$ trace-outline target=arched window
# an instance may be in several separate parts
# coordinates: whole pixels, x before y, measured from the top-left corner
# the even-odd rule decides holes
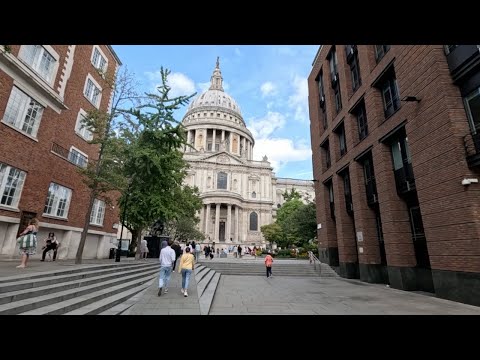
[[[223,172],[219,172],[217,178],[217,189],[227,189],[227,174]]]
[[[258,231],[258,215],[254,212],[253,211],[250,215],[250,230],[253,231]]]
[[[256,193],[257,192],[253,191],[251,196],[253,197],[251,198],[256,198]]]

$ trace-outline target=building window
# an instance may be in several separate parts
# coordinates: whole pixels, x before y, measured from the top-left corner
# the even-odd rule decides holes
[[[97,199],[95,199],[93,204],[92,211],[90,217],[90,224],[97,225],[103,225],[105,210],[105,202],[101,200]]]
[[[84,94],[87,99],[96,107],[99,108],[101,96],[101,92],[102,90],[100,86],[96,82],[90,74],[87,77],[85,85]]]
[[[392,155],[394,168],[394,172],[397,189],[398,194],[401,195],[415,189],[415,181],[411,159],[411,155],[409,149],[408,143],[408,139],[404,133],[395,139],[391,144]]]
[[[337,113],[342,109],[342,103],[341,98],[340,87],[338,83],[337,84],[334,88],[335,106]]]
[[[367,200],[367,204],[370,206],[378,203],[376,184],[373,165],[373,160],[370,152],[369,155],[364,159],[363,164],[364,176],[366,191]]]
[[[87,127],[85,123],[85,120],[87,116],[87,112],[82,109],[81,108],[78,114],[76,123],[75,128],[75,132],[84,139],[90,142],[93,138],[93,134],[92,133]]]
[[[328,191],[329,197],[330,215],[333,220],[335,220],[335,205],[334,200],[333,181],[331,180],[326,184]]]
[[[26,174],[25,172],[15,168],[2,163],[0,163],[0,192],[1,196],[0,201],[0,205],[8,206],[13,208],[17,208],[20,196],[23,186]]]
[[[72,163],[80,167],[85,168],[87,167],[88,160],[88,156],[77,149],[73,147],[71,147],[68,157],[68,160]]]
[[[63,218],[67,218],[72,193],[71,189],[62,186],[55,183],[50,183],[46,202],[44,210],[44,214],[50,215]]]
[[[216,143],[215,146],[215,151],[219,151],[220,144],[218,143]]]
[[[49,83],[52,83],[56,65],[56,60],[43,46],[39,45],[22,45],[21,49],[19,53],[19,58],[26,62],[32,69],[36,72],[45,80]]]
[[[91,61],[92,65],[97,69],[105,73],[107,69],[107,59],[105,55],[103,53],[98,46],[94,46],[93,49]]]
[[[375,45],[375,55],[377,63],[380,61],[389,50],[390,49],[390,45]]]
[[[353,215],[353,206],[351,190],[351,186],[349,174],[349,170],[347,168],[341,175],[343,180],[344,190],[344,194],[345,200],[346,210],[349,215]]]
[[[379,80],[374,84],[381,92],[384,109],[385,118],[388,118],[396,112],[400,107],[399,93],[394,69],[392,65]]]
[[[358,53],[355,52],[352,56],[350,62],[349,61],[352,84],[352,89],[354,93],[360,86],[361,84],[360,70],[359,66]]]
[[[365,105],[364,101],[361,101],[361,102],[352,113],[353,113],[357,120],[357,124],[359,137],[359,140],[363,140],[368,134],[368,127],[366,113]]]
[[[251,198],[256,198],[256,193],[254,190],[251,195],[253,197]]]
[[[319,100],[320,106],[323,110],[325,107],[325,94],[323,80],[323,71],[322,73],[321,71],[316,80],[319,92]]]
[[[464,100],[466,110],[472,132],[475,134],[480,132],[480,87],[479,87],[467,96]]]
[[[207,144],[207,151],[212,151],[212,143],[210,142],[208,143]]]
[[[342,122],[335,130],[335,131],[338,136],[340,152],[340,156],[342,156],[347,152],[346,139],[345,129],[344,122]]]
[[[39,103],[25,93],[14,86],[12,90],[8,101],[3,120],[4,122],[9,124],[23,132],[34,137],[36,137],[40,122],[43,113],[44,107]]]
[[[446,55],[450,54],[455,48],[459,46],[460,45],[444,45]]]
[[[249,226],[250,231],[258,231],[258,215],[254,212],[253,211],[250,215],[250,228]]]
[[[323,150],[325,162],[325,169],[326,169],[330,168],[331,164],[331,160],[329,144],[328,138],[321,146],[321,147]]]
[[[224,172],[219,172],[217,178],[217,189],[227,189],[227,174]]]
[[[337,69],[338,65],[336,51],[335,47],[332,47],[332,49],[329,55],[329,61],[330,71],[332,80],[332,84],[335,79],[335,77],[338,73]]]

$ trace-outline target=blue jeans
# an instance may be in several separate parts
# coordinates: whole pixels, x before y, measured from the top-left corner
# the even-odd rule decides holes
[[[163,266],[161,267],[160,267],[159,286],[159,288],[166,287],[164,288],[168,288],[168,284],[170,280],[172,270],[172,266]]]
[[[183,269],[181,270],[182,278],[182,288],[184,289],[188,289],[190,276],[191,276],[192,270],[190,269]]]

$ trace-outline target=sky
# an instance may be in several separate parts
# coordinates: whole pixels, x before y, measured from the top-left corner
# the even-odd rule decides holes
[[[301,179],[313,179],[308,108],[308,95],[307,78],[311,70],[313,61],[319,46],[289,45],[276,46],[264,45],[243,46],[225,45],[112,45],[124,66],[136,75],[142,91],[152,92],[160,82],[160,70],[162,66],[170,70],[169,83],[172,89],[170,95],[189,95],[197,92],[198,97],[210,86],[210,80],[218,55],[223,79],[224,90],[235,99],[241,110],[244,120],[255,139],[255,143],[253,155],[255,160],[260,160],[266,155],[272,166],[277,177],[283,177]],[[175,113],[176,119],[181,120],[187,109],[186,107]]]

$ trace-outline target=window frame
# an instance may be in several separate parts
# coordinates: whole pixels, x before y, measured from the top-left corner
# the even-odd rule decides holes
[[[42,216],[51,217],[62,219],[68,219],[68,214],[73,192],[70,188],[66,187],[54,182],[50,182],[49,186]],[[67,196],[65,204],[62,215],[58,215],[59,209],[59,204],[64,199],[54,199],[58,196],[56,191],[63,190]],[[50,199],[51,187],[55,190],[52,201],[52,205],[49,205]],[[53,214],[46,211],[49,206],[51,207]],[[57,189],[54,189],[56,185]]]
[[[49,45],[21,45],[18,55],[18,59],[28,66],[36,74],[45,82],[51,87],[54,85],[59,66],[59,61],[60,57],[58,53]],[[42,63],[43,56],[46,52],[54,60],[53,65],[49,74],[46,78],[40,70],[40,66]],[[30,46],[38,46],[41,48],[41,52],[36,59],[33,59],[32,65],[26,57],[27,47]]]
[[[88,73],[85,82],[83,92],[84,97],[94,106],[99,110],[100,106],[102,98],[102,94],[103,90],[102,88],[90,73]],[[89,81],[91,81],[93,85],[92,96],[93,97],[95,96],[95,87],[98,91],[98,96],[97,103],[93,103],[93,98],[91,100],[88,96],[87,92]]]
[[[18,205],[20,201],[26,177],[26,172],[22,170],[4,163],[0,162],[0,207],[3,208],[18,209]],[[4,197],[13,199],[10,204],[2,204]],[[10,184],[9,193],[5,194],[6,189],[10,178],[12,179]],[[16,178],[13,178],[12,173],[12,169],[14,173],[13,176],[17,172]],[[2,166],[5,170],[2,176]],[[12,186],[14,182],[16,184],[14,189]],[[11,193],[13,188],[13,194]],[[20,186],[17,185],[20,184]]]
[[[217,173],[217,189],[226,190],[228,189],[228,175],[226,172],[222,171],[221,171]],[[225,187],[224,188],[219,186],[223,180],[221,177],[221,175],[223,179],[223,175],[225,176],[224,179],[225,183]]]
[[[82,168],[86,168],[88,165],[88,155],[77,148],[73,146],[71,146],[69,151],[68,158],[68,159],[71,163],[76,165]],[[80,161],[81,162],[77,162],[77,158],[78,159],[82,160],[82,156],[84,158],[84,162]],[[72,154],[75,152],[79,154],[74,158]]]
[[[23,134],[32,138],[36,139],[44,111],[46,107],[44,104],[38,101],[18,86],[14,85],[10,93],[2,120],[2,122]],[[31,112],[35,111],[39,119],[35,118],[33,125],[27,128],[31,129],[30,133],[26,130],[24,130],[25,125],[29,125],[26,121],[27,116],[30,116],[29,112],[34,106],[38,107]],[[23,97],[19,103],[17,108],[12,110],[15,100],[13,100],[14,92]],[[13,123],[8,120],[10,118],[14,116],[16,113]],[[31,105],[33,101],[35,104]],[[32,117],[28,118],[32,120]],[[20,121],[20,125],[16,125],[19,123]]]
[[[350,65],[350,71],[352,82],[352,91],[355,92],[362,84],[360,70],[360,66],[358,58],[358,54],[359,53],[355,52],[351,61],[349,65]],[[355,77],[355,73],[357,76],[357,80],[356,82],[354,81]]]
[[[102,72],[103,74],[107,72],[108,66],[108,58],[105,54],[101,49],[99,45],[94,45],[92,48],[92,52],[90,60],[92,65],[94,66],[94,68]],[[99,61],[94,61],[96,51],[98,51],[99,57],[98,56]],[[103,67],[102,65],[101,67],[101,60],[103,57],[104,63]]]
[[[259,226],[258,221],[258,214],[254,211],[250,213],[249,218],[249,231],[258,231]],[[255,228],[253,228],[252,223],[255,224]],[[253,223],[252,219],[255,219]]]
[[[94,199],[94,202],[90,216],[90,225],[101,226],[103,226],[105,217],[106,208],[106,204],[104,200],[98,199]],[[102,209],[101,214],[101,222],[95,222],[91,220],[93,219],[98,220],[98,217],[100,209]],[[103,203],[103,207],[101,206]]]
[[[383,104],[385,119],[387,119],[397,112],[401,107],[400,101],[400,97],[397,80],[394,71],[380,83],[379,87],[381,94]],[[387,89],[390,96],[390,107],[387,102],[385,95]]]
[[[476,125],[475,122],[475,118],[473,115],[471,107],[469,102],[473,99],[477,97],[480,99],[480,87],[478,87],[478,88],[469,93],[468,95],[463,98],[465,110],[466,110],[467,116],[472,134],[476,134],[480,132],[480,116],[478,117],[478,121]]]
[[[390,49],[390,45],[374,45],[375,53],[375,58],[377,63],[379,63],[381,60],[386,54]]]

